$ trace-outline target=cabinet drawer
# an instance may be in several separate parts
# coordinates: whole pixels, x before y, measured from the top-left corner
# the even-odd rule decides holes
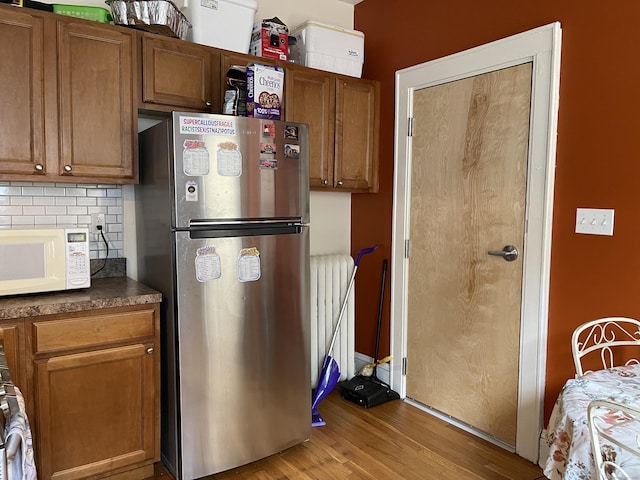
[[[33,346],[35,353],[44,353],[70,349],[93,347],[148,337],[152,337],[155,333],[155,317],[156,311],[155,304],[134,310],[118,309],[105,312],[94,312],[67,318],[45,321],[37,321],[33,323]]]

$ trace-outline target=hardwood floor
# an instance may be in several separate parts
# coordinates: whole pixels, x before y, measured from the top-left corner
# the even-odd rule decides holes
[[[338,480],[342,479],[383,480],[391,479],[440,480],[527,480],[544,479],[540,468],[526,460],[444,422],[400,400],[390,402],[366,410],[339,397],[339,386],[320,404],[320,411],[328,425],[314,428],[309,441],[257,462],[208,477],[207,480],[242,480],[247,479],[270,480],[298,479],[305,480]],[[155,477],[167,480],[167,474],[161,467]]]

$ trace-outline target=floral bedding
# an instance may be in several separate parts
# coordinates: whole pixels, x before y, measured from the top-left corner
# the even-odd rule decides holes
[[[552,480],[597,480],[592,453],[587,418],[587,409],[590,402],[596,399],[610,400],[640,408],[640,365],[631,365],[586,373],[581,377],[568,380],[555,403],[546,432],[543,439],[549,447],[549,453],[546,461],[542,458],[540,463],[546,477]],[[640,459],[605,443],[601,450],[606,453],[607,458],[619,464],[632,479],[640,479]],[[640,433],[639,427],[635,426],[636,431],[629,427],[621,433],[635,446],[637,437]]]

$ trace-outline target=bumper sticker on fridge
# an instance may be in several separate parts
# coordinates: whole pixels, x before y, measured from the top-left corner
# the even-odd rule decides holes
[[[209,153],[205,146],[205,142],[201,140],[185,140],[183,143],[183,170],[185,175],[190,176],[204,176],[209,174],[210,164],[210,158]]]
[[[186,134],[230,136],[236,136],[238,132],[236,128],[236,120],[232,118],[226,119],[203,117],[179,116],[179,134]]]
[[[195,261],[196,273],[196,279],[200,282],[206,282],[218,279],[221,277],[221,263],[220,258],[213,246],[208,246],[197,249]]]
[[[238,280],[241,282],[257,281],[261,276],[260,253],[256,247],[254,247],[241,249],[238,260]]]
[[[218,144],[217,157],[217,171],[220,176],[234,176],[239,177],[242,173],[242,155],[236,143],[229,141]]]

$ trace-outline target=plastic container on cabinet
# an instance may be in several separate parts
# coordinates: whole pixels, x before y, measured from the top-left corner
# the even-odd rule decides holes
[[[290,58],[296,63],[310,67],[361,78],[364,59],[364,33],[357,31],[310,20],[295,28],[291,34],[295,39],[295,44],[290,47]]]
[[[183,11],[193,26],[187,39],[197,43],[241,53],[248,53],[257,5],[257,0],[185,0]]]

